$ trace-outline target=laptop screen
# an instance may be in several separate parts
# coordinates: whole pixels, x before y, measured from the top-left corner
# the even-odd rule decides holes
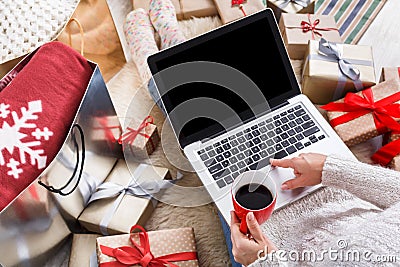
[[[238,121],[245,122],[267,112],[271,108],[280,104],[289,98],[300,93],[300,89],[296,80],[274,18],[270,8],[262,11],[229,24],[173,47],[159,52],[148,59],[149,66],[154,76],[155,83],[180,144],[182,148],[190,143],[208,138],[224,132],[237,125]]]

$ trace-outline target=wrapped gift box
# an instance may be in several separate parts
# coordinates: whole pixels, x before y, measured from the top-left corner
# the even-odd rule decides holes
[[[97,238],[97,253],[99,266],[104,263],[115,262],[119,259],[112,256],[112,249],[124,247],[144,247],[149,243],[149,249],[154,258],[149,262],[157,261],[157,258],[163,256],[169,262],[181,267],[194,267],[199,266],[197,261],[196,248],[193,228],[182,228],[178,229],[174,229],[145,232],[135,233],[113,236],[101,237]],[[175,256],[183,260],[177,261],[172,261],[168,260],[168,255],[174,254],[181,253]],[[139,253],[132,256],[139,260],[144,256]],[[130,265],[133,266],[141,266],[139,265]]]
[[[131,223],[143,225],[147,220],[153,211],[155,203],[154,199],[146,196],[147,190],[150,191],[153,187],[151,183],[157,183],[162,187],[161,183],[170,184],[162,179],[170,179],[169,169],[143,164],[137,164],[131,163],[128,168],[124,160],[120,160],[117,164],[104,183],[99,187],[97,192],[93,194],[89,204],[81,214],[78,220],[83,227],[90,231],[99,233],[104,235],[111,234],[129,233]],[[150,183],[149,188],[142,186],[145,183]],[[100,199],[95,199],[101,195]]]
[[[374,70],[372,48],[368,46],[343,44],[327,43],[322,38],[320,41],[310,40],[306,52],[302,76],[302,92],[309,97],[314,104],[325,104],[339,99],[345,96],[346,93],[350,91],[352,92],[365,88],[375,85],[375,74]],[[337,48],[337,52],[341,54],[341,58],[351,64],[346,64],[346,68],[351,69],[359,72],[359,79],[353,78],[354,80],[350,79],[347,75],[353,75],[352,71],[346,72],[345,68],[341,68],[336,56],[326,56],[322,51],[325,44]]]
[[[254,13],[261,10],[265,9],[265,5],[262,2],[262,0],[249,0],[245,1],[237,0],[236,4],[232,5],[232,2],[236,2],[229,0],[213,0],[216,6],[222,22],[224,24]]]
[[[9,267],[18,266],[43,266],[46,261],[59,250],[70,233],[69,229],[61,216],[54,207],[50,207],[50,216],[46,218],[39,218],[28,222],[28,223],[16,224],[9,226],[0,225],[0,265]],[[3,214],[0,214],[0,222],[2,222]]]
[[[382,70],[381,74],[380,81],[384,81],[394,79],[399,79],[400,77],[400,67],[383,67]]]
[[[190,19],[193,17],[201,17],[214,16],[218,15],[217,10],[212,0],[195,0],[197,1],[189,0],[171,0],[174,6],[176,11],[176,15],[178,20]],[[133,9],[142,8],[146,10],[149,10],[149,6],[150,2],[149,0],[133,0]]]
[[[73,237],[69,262],[69,267],[93,266],[97,266],[96,240],[101,235],[93,234],[74,234]]]
[[[313,0],[300,0],[296,1],[288,0],[267,0],[267,7],[271,8],[273,11],[278,22],[280,19],[280,17],[282,13],[290,13],[294,14],[297,13],[301,13],[303,14],[308,13],[312,14],[314,13],[314,9],[315,1]]]
[[[122,143],[125,156],[126,158],[128,152],[132,154],[133,158],[142,159],[147,159],[153,153],[157,146],[160,141],[160,135],[159,137],[157,126],[153,123],[153,119],[151,116],[147,116],[144,120],[138,120],[134,118],[130,119],[129,125],[122,135],[119,142]]]
[[[99,150],[103,147],[109,146],[113,151],[117,149],[121,150],[122,148],[118,141],[122,133],[121,125],[118,116],[97,116],[93,118],[93,124],[92,128],[91,137],[94,146]]]
[[[340,107],[336,108],[331,104],[340,103],[345,103],[350,104],[347,97],[351,95],[361,96],[364,100],[357,98],[368,106],[367,101],[363,95],[367,89],[357,93],[349,93],[345,99],[341,99],[322,107],[323,109],[328,110],[327,115],[329,121],[337,133],[347,146],[352,146],[361,143],[390,130],[386,127],[380,127],[378,130],[373,114],[370,110],[361,108],[357,109],[353,109],[353,112],[344,112],[338,110],[344,110]],[[377,106],[379,101],[385,99],[385,101],[389,97],[396,96],[395,102],[388,101],[387,106],[389,106],[394,103],[400,103],[400,82],[396,80],[390,80],[378,84],[371,88],[373,100]],[[394,118],[392,117],[395,124],[400,118]],[[352,108],[354,108],[355,104],[351,104]],[[359,116],[361,112],[366,114]],[[355,119],[351,119],[354,115]]]
[[[34,183],[27,188],[14,202],[12,206],[4,211],[3,216],[3,222],[10,223],[18,223],[32,220],[49,216],[49,195],[47,190],[36,183]]]
[[[296,14],[285,13],[281,15],[279,22],[279,28],[288,53],[291,59],[303,59],[308,45],[308,40],[318,40],[322,37],[331,42],[342,43],[342,39],[339,33],[337,25],[333,15]]]
[[[113,168],[117,161],[117,159],[95,153],[86,153],[85,158],[85,162],[81,178],[77,188],[70,195],[63,196],[56,194],[52,195],[58,204],[64,217],[71,228],[78,227],[76,224],[77,219],[86,206],[91,195],[96,189],[106,178]],[[64,148],[56,158],[51,169],[47,175],[49,183],[58,188],[61,186],[65,185],[66,180],[71,176],[75,166],[76,155],[70,149]],[[68,191],[76,184],[76,179],[65,189]]]

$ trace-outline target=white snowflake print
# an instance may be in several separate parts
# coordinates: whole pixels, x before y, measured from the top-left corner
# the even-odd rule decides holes
[[[18,179],[23,172],[21,168],[22,165],[27,164],[27,156],[29,156],[31,166],[37,166],[37,169],[43,169],[46,165],[47,156],[44,154],[44,150],[40,148],[42,138],[47,141],[54,133],[45,126],[41,131],[33,121],[38,120],[39,116],[37,114],[42,112],[42,104],[40,100],[28,102],[28,109],[24,107],[21,108],[21,117],[18,116],[17,112],[9,110],[10,106],[4,103],[0,103],[0,117],[6,119],[11,114],[14,125],[11,125],[5,121],[4,122],[0,129],[0,166],[5,166],[9,168],[8,175]],[[11,156],[15,149],[19,149],[19,159],[11,158],[6,164],[4,156],[6,149]],[[24,142],[24,138],[28,136],[27,134],[21,132],[21,129],[31,129],[31,135],[37,140],[35,141]]]

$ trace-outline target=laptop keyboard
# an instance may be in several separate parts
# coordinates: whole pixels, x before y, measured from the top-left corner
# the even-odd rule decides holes
[[[294,153],[319,141],[326,137],[303,106],[299,104],[261,122],[202,149],[197,152],[219,187],[222,188],[232,183],[237,176],[241,173],[248,170],[257,170],[269,165],[269,158],[280,159]]]

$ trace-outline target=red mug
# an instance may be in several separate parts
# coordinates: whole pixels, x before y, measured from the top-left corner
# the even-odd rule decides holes
[[[247,171],[241,174],[237,177],[232,185],[231,190],[232,199],[235,213],[241,221],[240,226],[240,231],[245,234],[249,233],[246,221],[246,214],[252,211],[259,224],[261,224],[267,220],[273,212],[276,202],[277,195],[276,184],[267,172],[251,170],[252,171]],[[240,188],[250,184],[264,185],[270,192],[272,196],[272,201],[264,207],[257,209],[252,209],[245,207],[239,203],[236,199],[236,193]]]

